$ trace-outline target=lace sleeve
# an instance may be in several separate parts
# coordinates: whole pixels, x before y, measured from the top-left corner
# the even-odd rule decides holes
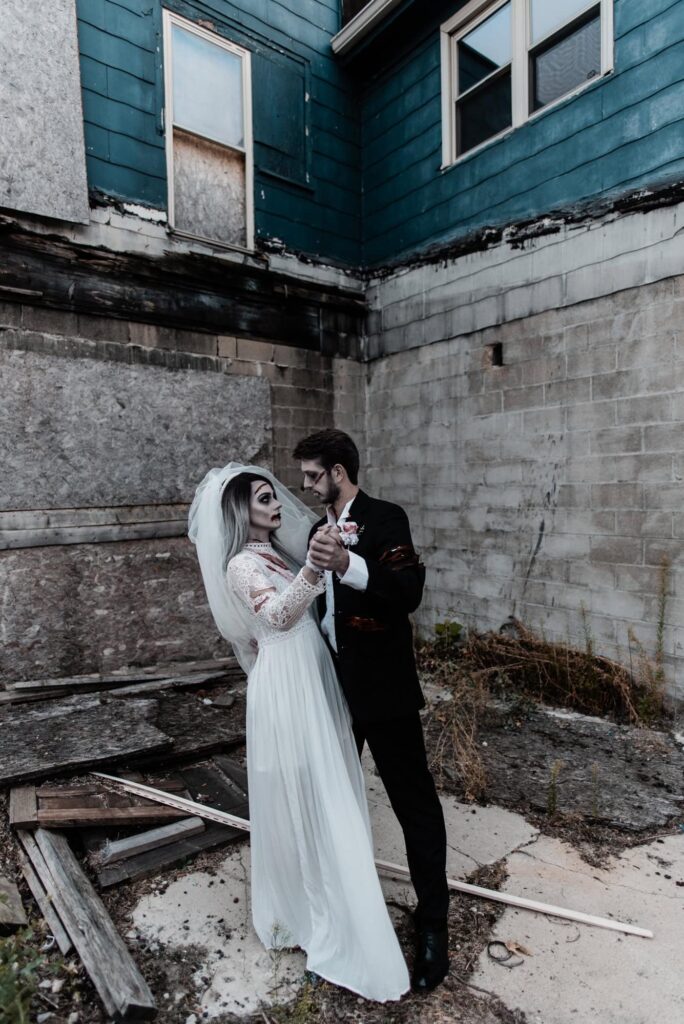
[[[298,621],[315,598],[325,590],[325,581],[322,572],[316,584],[310,584],[305,578],[302,570],[281,594],[276,589],[251,558],[236,556],[228,565],[228,575],[237,593],[251,611],[267,621],[272,628],[281,631],[287,631]]]

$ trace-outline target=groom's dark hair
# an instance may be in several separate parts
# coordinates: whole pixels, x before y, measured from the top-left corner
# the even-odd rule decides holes
[[[359,461],[359,452],[351,436],[340,430],[328,428],[312,434],[306,437],[298,443],[293,453],[293,458],[297,460],[314,460],[319,462],[326,471],[330,471],[335,465],[339,464],[344,468],[351,483],[356,485],[358,481]]]

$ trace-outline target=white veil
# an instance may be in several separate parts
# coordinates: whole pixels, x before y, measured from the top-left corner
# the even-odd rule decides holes
[[[253,632],[250,613],[230,585],[226,573],[226,560],[230,542],[221,507],[222,490],[231,479],[242,472],[255,473],[269,480],[274,487],[278,500],[282,503],[281,524],[277,532],[277,546],[298,568],[305,563],[309,531],[317,517],[309,508],[278,481],[271,472],[261,467],[231,462],[224,467],[210,469],[197,489],[189,513],[189,538],[195,544],[209,604],[218,630],[231,645],[244,671],[249,672],[257,656],[250,642]]]

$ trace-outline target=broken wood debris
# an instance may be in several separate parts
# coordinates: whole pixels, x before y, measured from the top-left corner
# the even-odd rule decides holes
[[[120,1022],[148,1020],[156,1014],[156,1006],[151,992],[90,882],[82,870],[65,837],[58,833],[39,828],[34,835],[20,830],[18,834],[25,851],[42,883],[47,897],[54,907],[100,997],[109,1016]]]
[[[103,867],[176,842],[182,839],[187,839],[205,831],[205,825],[202,819],[196,816],[181,819],[170,824],[106,843],[100,855],[100,863]]]
[[[33,850],[30,861],[22,847],[17,847],[17,853],[22,872],[32,894],[62,954],[66,956],[74,946],[65,929],[41,880],[47,872],[47,868],[43,867],[40,872],[40,876],[34,869],[32,863],[42,859],[42,855],[33,841]],[[29,841],[33,838],[27,834]]]
[[[95,765],[110,765],[130,759],[134,755],[158,753],[173,750],[173,740],[153,723],[159,707],[156,700],[111,701],[99,696],[78,695],[2,713],[2,749],[0,753],[0,786],[17,784]]]
[[[93,854],[94,865],[102,864],[97,877],[100,888],[106,888],[124,881],[131,881],[150,876],[196,854],[237,840],[245,836],[244,830],[226,824],[210,823],[198,834],[177,838],[174,842],[153,848],[128,857],[121,861],[106,865],[101,859],[108,846],[101,841],[96,844],[86,842]],[[188,791],[211,801],[212,805],[224,812],[244,818],[249,815],[246,772],[234,761],[221,755],[215,755],[209,763],[182,769],[178,773],[185,783]],[[141,839],[149,833],[142,833]]]
[[[0,875],[0,934],[4,934],[15,930],[27,924],[27,920],[19,892],[15,883],[9,879]]]
[[[172,688],[187,689],[221,681],[239,683],[246,678],[235,657],[221,659],[210,659],[179,663],[168,663],[139,668],[123,668],[110,673],[92,673],[78,676],[25,680],[6,683],[0,695],[0,704],[35,702],[78,693],[88,693],[106,690],[118,695]]]
[[[183,813],[171,807],[163,808],[148,801],[115,794],[102,788],[77,786],[35,788],[30,786],[13,788],[10,793],[10,824],[15,828],[31,829],[39,827],[52,828],[70,828],[93,826],[109,826],[124,827],[155,824],[180,818]]]

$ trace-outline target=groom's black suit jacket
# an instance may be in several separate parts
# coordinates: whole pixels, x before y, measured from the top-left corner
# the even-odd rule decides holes
[[[336,574],[332,573],[335,605],[335,630],[337,645],[337,667],[341,685],[354,719],[361,723],[378,722],[410,714],[424,707],[424,702],[415,665],[412,632],[409,616],[420,604],[425,580],[425,571],[414,550],[406,513],[397,505],[370,497],[360,490],[350,507],[349,520],[358,523],[358,543],[349,549],[364,559],[368,568],[368,585],[366,591],[359,591],[341,583]],[[326,599],[324,594],[318,600],[321,620],[326,611]],[[314,526],[312,533],[328,521],[324,517]]]

